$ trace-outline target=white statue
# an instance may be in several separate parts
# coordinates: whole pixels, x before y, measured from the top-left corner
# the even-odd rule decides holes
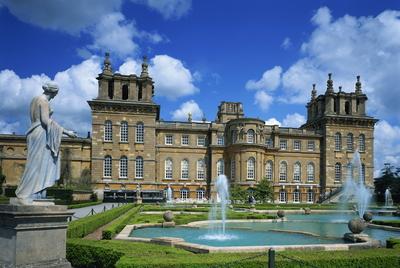
[[[27,160],[24,172],[16,192],[18,203],[25,205],[32,204],[33,199],[38,199],[45,198],[47,188],[53,186],[55,182],[60,178],[60,158],[59,154],[62,135],[65,134],[71,137],[77,137],[74,132],[63,128],[51,119],[52,111],[48,102],[57,95],[59,89],[57,85],[48,83],[43,86],[43,94],[34,98],[31,102],[30,107],[30,113],[31,125],[27,133],[27,145],[28,151]]]

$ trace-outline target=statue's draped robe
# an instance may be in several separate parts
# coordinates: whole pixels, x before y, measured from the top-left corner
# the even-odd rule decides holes
[[[63,128],[50,118],[51,115],[49,103],[46,97],[43,95],[34,98],[31,103],[30,110],[31,126],[27,132],[27,144],[28,152],[26,166],[19,185],[16,191],[16,197],[30,201],[36,197],[34,195],[49,187],[54,185],[55,181],[59,179],[60,175],[60,160],[59,153]]]

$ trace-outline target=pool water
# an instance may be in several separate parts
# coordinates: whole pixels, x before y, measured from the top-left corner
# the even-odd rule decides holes
[[[288,221],[280,222],[228,222],[226,226],[229,237],[226,239],[206,239],[210,232],[206,227],[202,228],[177,227],[173,228],[146,228],[134,230],[131,232],[130,236],[146,238],[165,237],[173,237],[182,238],[187,242],[219,247],[234,246],[253,246],[276,245],[292,245],[323,244],[346,243],[342,238],[344,234],[349,232],[347,225],[348,220],[354,217],[354,215],[330,214],[316,214],[306,215],[302,214],[292,215],[287,215]],[[364,232],[374,239],[379,240],[384,244],[389,237],[400,237],[400,232],[383,230],[379,229],[367,228]],[[375,216],[374,219],[394,219],[394,217],[386,216]],[[279,232],[286,231],[305,232],[310,234]]]

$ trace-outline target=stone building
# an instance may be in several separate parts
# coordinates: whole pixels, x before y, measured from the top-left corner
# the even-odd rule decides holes
[[[108,54],[106,54],[102,73],[98,77],[99,85],[97,98],[88,101],[92,112],[92,131],[91,144],[87,146],[87,139],[75,140],[75,146],[82,144],[80,166],[76,163],[74,168],[82,171],[82,166],[91,166],[92,186],[100,198],[111,199],[119,197],[136,200],[139,195],[146,201],[161,201],[168,187],[173,190],[173,197],[178,201],[203,201],[209,198],[216,198],[214,183],[218,175],[224,174],[228,177],[230,184],[237,184],[247,189],[255,186],[262,178],[266,178],[272,182],[275,202],[290,203],[313,203],[319,201],[340,189],[349,171],[357,177],[359,172],[367,185],[373,187],[373,129],[377,120],[366,115],[366,96],[362,91],[358,76],[354,92],[344,93],[339,86],[339,92],[334,92],[330,73],[325,94],[317,96],[314,84],[307,108],[307,122],[299,128],[288,128],[275,125],[267,125],[261,119],[245,117],[242,103],[224,101],[219,104],[216,121],[192,121],[190,113],[186,122],[160,120],[160,106],[153,102],[154,83],[148,72],[147,60],[143,61],[141,75],[124,75],[113,72]],[[12,153],[4,153],[4,149],[1,156],[4,174],[8,177],[14,177],[8,181],[17,182],[20,175],[12,172],[13,166],[23,163],[23,156],[17,160],[12,158]],[[7,152],[11,148],[23,146],[22,137],[13,139],[8,135],[0,135],[0,143]],[[358,147],[361,157],[362,167],[358,173],[348,165]],[[90,161],[87,161],[87,151],[90,151]],[[77,176],[80,171],[74,171]]]

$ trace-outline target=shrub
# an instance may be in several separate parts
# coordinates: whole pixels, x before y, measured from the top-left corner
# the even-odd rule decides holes
[[[386,247],[389,248],[393,248],[400,249],[400,238],[391,238],[386,241]]]
[[[102,239],[109,240],[110,240],[117,234],[122,231],[122,230],[127,224],[130,220],[133,217],[138,213],[141,207],[142,206],[138,206],[133,208],[116,220],[109,226],[105,229],[103,230],[102,235]]]
[[[47,195],[48,197],[52,197],[55,199],[61,200],[63,204],[71,204],[71,203],[73,199],[73,191],[72,189],[68,189],[51,187],[47,189]]]
[[[97,214],[90,216],[71,222],[68,227],[67,232],[67,238],[81,238],[93,232],[100,227],[110,222],[132,208],[134,205],[130,203],[129,205],[125,205]]]

